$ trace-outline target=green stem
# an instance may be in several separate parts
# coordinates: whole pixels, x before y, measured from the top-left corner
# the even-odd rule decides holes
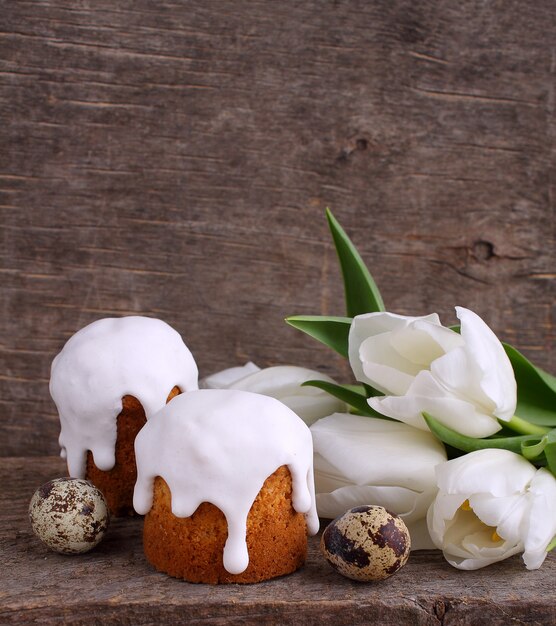
[[[556,537],[554,537],[547,547],[547,552],[549,552],[555,548],[556,548]]]
[[[506,426],[515,432],[525,435],[543,435],[549,432],[551,429],[531,423],[515,415],[508,422],[500,421],[501,424]]]

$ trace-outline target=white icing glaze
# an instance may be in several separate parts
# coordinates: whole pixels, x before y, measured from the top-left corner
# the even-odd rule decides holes
[[[59,412],[61,427],[60,442],[62,458],[67,458],[69,475],[73,477],[84,478],[86,469],[86,452],[91,450],[97,468],[106,471],[115,465],[115,447],[117,435],[117,417],[122,408],[122,396],[129,395],[136,397],[144,408],[147,419],[165,405],[168,395],[174,386],[178,386],[182,392],[198,389],[198,371],[195,361],[178,332],[161,320],[130,315],[130,317],[100,319],[83,328],[70,338],[51,364],[50,392]]]
[[[202,502],[212,503],[224,513],[228,526],[228,536],[223,555],[224,568],[231,574],[239,574],[247,568],[249,559],[246,542],[246,526],[248,513],[265,480],[281,466],[286,465],[291,473],[293,488],[292,504],[296,511],[305,514],[309,533],[314,535],[320,528],[315,506],[312,439],[309,428],[293,411],[275,399],[254,393],[236,390],[200,390],[176,397],[148,421],[136,438],[135,447],[138,475],[134,493],[134,509],[141,514],[146,514],[152,506],[154,481],[157,476],[163,477],[171,492],[172,513],[178,517],[190,517]]]

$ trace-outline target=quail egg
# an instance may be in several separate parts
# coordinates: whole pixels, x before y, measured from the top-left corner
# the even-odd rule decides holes
[[[101,541],[109,525],[109,513],[106,501],[102,493],[89,481],[73,478],[60,478],[48,482],[37,489],[31,500],[29,508],[29,516],[32,528],[37,537],[51,549],[57,552],[67,554],[77,554],[89,551]]]
[[[364,505],[350,510],[330,523],[324,531],[321,540],[321,550],[329,564],[341,574],[351,579],[361,581],[378,581],[386,579],[398,571],[408,560],[410,548],[410,537],[406,526],[401,518],[380,506]]]

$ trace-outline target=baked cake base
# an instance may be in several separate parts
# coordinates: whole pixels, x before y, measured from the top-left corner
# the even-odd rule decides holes
[[[290,472],[286,466],[282,466],[266,479],[250,510],[247,521],[247,545],[249,556],[249,565],[244,572],[234,575],[225,570],[223,564],[223,551],[227,536],[227,524],[224,514],[215,506],[209,503],[202,503],[191,517],[183,518],[175,517],[171,511],[171,493],[165,481],[159,477],[155,479],[153,505],[145,517],[144,530],[144,549],[147,560],[158,570],[193,583],[254,583],[291,573],[302,566],[306,558],[307,542],[307,529],[304,515],[295,511],[292,505],[292,482]]]
[[[94,462],[92,453],[88,451],[87,456],[86,479],[90,480],[105,496],[111,515],[116,516],[134,515],[133,500],[133,492],[135,483],[137,479],[137,473],[134,446],[135,437],[147,421],[143,407],[136,397],[129,395],[122,397],[122,410],[117,418],[117,438],[115,452],[115,465],[110,471],[103,471],[98,469]],[[175,385],[168,396],[167,402],[180,393],[180,389]]]

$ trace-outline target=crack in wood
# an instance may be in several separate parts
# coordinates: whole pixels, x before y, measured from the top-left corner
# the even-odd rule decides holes
[[[537,108],[543,105],[537,102],[513,98],[498,96],[492,96],[480,94],[444,91],[421,87],[409,87],[412,91],[436,98],[444,100],[448,102],[463,102],[484,103],[522,105]]]
[[[408,51],[408,55],[417,59],[439,64],[442,65],[451,65],[451,62],[441,58],[435,56],[429,55],[431,54],[420,53],[416,51]]]

